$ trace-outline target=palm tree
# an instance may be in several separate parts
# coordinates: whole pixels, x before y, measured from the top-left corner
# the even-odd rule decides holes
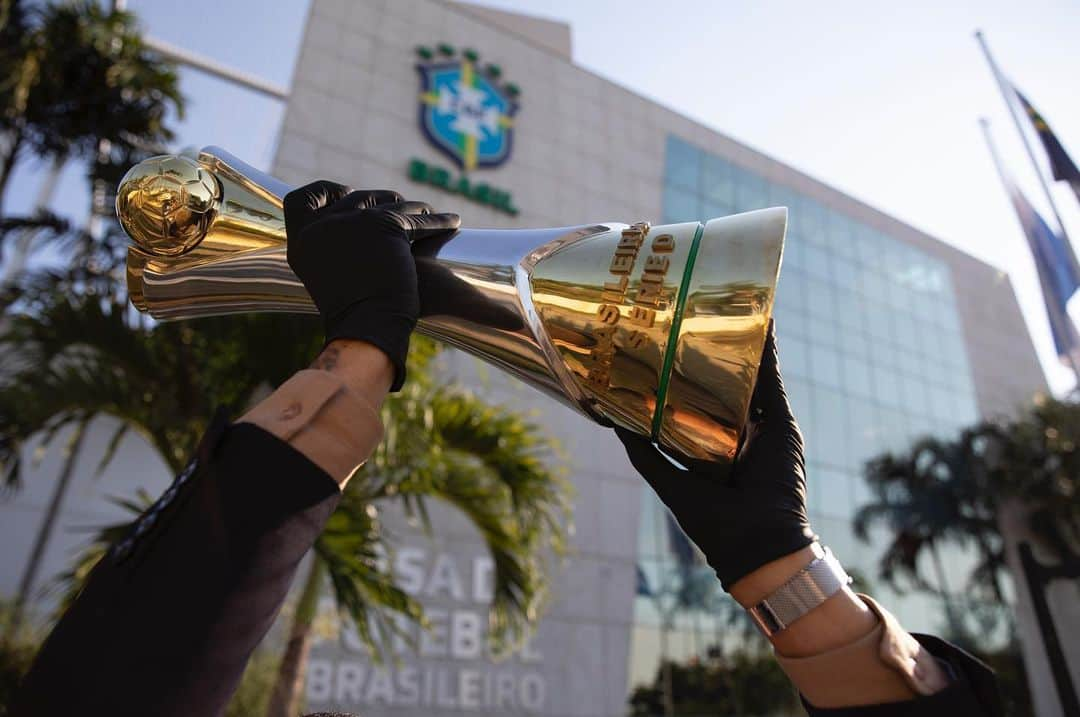
[[[150,153],[158,153],[173,136],[165,121],[171,112],[182,118],[184,107],[175,67],[145,46],[133,15],[90,0],[42,4],[0,0],[0,241],[15,240],[0,281],[0,287],[8,292],[21,275],[38,239],[64,236],[71,228],[46,210],[61,169],[69,160],[89,162],[92,193],[91,215],[106,213],[109,174],[116,166],[127,166]],[[12,217],[3,212],[5,193],[16,168],[25,159],[49,165],[35,207],[27,217]]]
[[[0,207],[17,163],[30,156],[51,164],[45,186],[53,184],[67,159],[92,160],[91,177],[96,180],[116,163],[173,138],[164,121],[170,110],[182,115],[183,105],[175,69],[144,47],[132,15],[88,1],[40,5],[11,0],[0,0],[0,185]],[[94,266],[97,279],[79,288],[100,286],[107,269],[116,269],[117,251],[106,257],[101,248],[114,246],[113,235],[105,231],[93,250],[84,233],[73,230],[69,221],[45,210],[48,192],[43,192],[32,215],[23,217],[0,215],[0,242],[14,236],[15,248],[0,280],[0,304],[6,316],[12,306],[25,311],[26,301],[17,301],[27,287],[23,270],[35,239],[44,236],[82,245],[82,258]],[[20,584],[10,619],[14,631],[39,567],[72,473],[89,420],[78,412],[66,412],[61,420],[49,422],[50,436],[68,424],[73,425],[62,468]],[[12,444],[19,437],[3,435],[0,444]],[[17,470],[17,461],[8,461],[9,470]]]
[[[97,156],[102,139],[117,150],[158,147],[174,137],[165,122],[170,111],[182,116],[183,104],[175,68],[144,44],[133,14],[103,7],[101,3],[85,0],[40,5],[13,0],[0,0],[0,138],[0,208],[15,166],[26,156],[49,160],[87,160]]]
[[[937,594],[943,601],[950,630],[958,637],[967,634],[954,607],[957,586],[951,585],[940,554],[940,547],[946,543],[975,547],[978,560],[975,585],[989,590],[993,598],[999,602],[1004,600],[998,576],[1003,559],[1003,547],[997,529],[993,491],[987,490],[986,447],[985,428],[965,431],[954,442],[930,437],[921,439],[904,455],[885,454],[869,461],[863,473],[875,499],[859,509],[854,519],[854,530],[860,539],[868,541],[871,527],[883,524],[891,533],[891,540],[880,559],[879,574],[886,583],[899,590],[911,586]],[[922,555],[928,555],[935,574],[932,582],[919,570]]]
[[[922,439],[903,455],[885,454],[867,463],[864,473],[875,499],[857,512],[854,523],[857,535],[866,541],[872,526],[885,525],[893,536],[880,561],[881,576],[894,587],[901,587],[901,578],[911,585],[944,596],[952,591],[938,551],[945,543],[973,548],[977,561],[963,588],[966,594],[988,604],[1005,606],[1005,551],[1000,516],[1006,502],[1023,506],[1029,529],[1043,547],[1063,560],[1076,559],[1080,550],[1080,432],[1080,403],[1040,397],[1022,416],[1006,423],[984,422],[964,431],[954,440]],[[921,555],[928,554],[936,573],[936,586],[918,571]],[[961,636],[965,634],[955,613],[948,613],[951,628]]]

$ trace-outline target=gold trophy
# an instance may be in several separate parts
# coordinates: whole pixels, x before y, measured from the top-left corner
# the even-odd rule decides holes
[[[614,423],[648,437],[675,454],[724,464],[733,460],[755,382],[773,302],[787,220],[786,208],[771,208],[711,220],[657,226],[608,222],[568,227],[523,230],[459,229],[424,256],[489,310],[459,311],[448,305],[446,314],[421,318],[417,330],[490,362],[599,422]],[[214,147],[206,147],[195,158],[160,155],[137,164],[124,176],[117,194],[117,216],[134,243],[127,259],[128,291],[134,306],[158,319],[167,320],[256,311],[315,312],[309,296],[288,265],[282,200],[290,187]]]

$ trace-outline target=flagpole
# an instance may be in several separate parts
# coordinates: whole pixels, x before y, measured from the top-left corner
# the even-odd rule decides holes
[[[988,149],[999,177],[1008,194],[1010,188],[1010,183],[990,132],[989,121],[986,117],[980,117],[979,123]],[[1072,351],[1067,351],[1066,354],[1069,366],[1073,370],[1076,383],[1080,387],[1080,364]],[[1044,295],[1044,302],[1048,301],[1047,290],[1040,275],[1040,285]],[[1071,320],[1066,313],[1066,320]]]
[[[1060,229],[1062,238],[1071,245],[1066,228],[1038,161],[1027,134],[1024,130],[1014,102],[1011,96],[1015,91],[1004,77],[991,54],[985,38],[981,30],[976,30],[975,36],[983,52],[998,85],[1000,91],[1016,127],[1043,191],[1049,203],[1051,210]],[[986,135],[989,142],[989,134],[987,130]],[[999,174],[1001,169],[999,165]]]

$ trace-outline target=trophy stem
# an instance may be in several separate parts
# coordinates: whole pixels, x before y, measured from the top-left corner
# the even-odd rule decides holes
[[[548,229],[514,230],[460,229],[416,257],[421,289],[438,286],[437,314],[422,317],[417,330],[482,358],[592,418],[632,430],[685,457],[721,462],[733,461],[755,383],[774,296],[786,223],[786,208],[773,208],[708,221],[665,225],[607,223]],[[135,306],[162,321],[258,311],[316,313],[310,297],[288,265],[282,200],[289,187],[216,148],[205,148],[196,160],[173,156],[152,158],[133,167],[122,181],[117,198],[117,214],[133,241],[128,263],[129,294]]]

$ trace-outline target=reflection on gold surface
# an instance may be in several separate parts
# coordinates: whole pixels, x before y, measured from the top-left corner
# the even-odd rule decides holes
[[[678,331],[667,393],[660,421],[658,441],[694,458],[710,460],[732,460],[745,423],[761,357],[768,321],[771,316],[787,218],[786,209],[777,207],[713,220],[705,224],[686,293],[686,303]]]
[[[646,435],[651,435],[659,388],[663,379],[664,359],[680,286],[698,224],[686,223],[653,230],[642,224],[619,232],[608,232],[570,246],[545,258],[534,267],[531,279],[532,301],[544,326],[577,387],[584,393],[593,411],[609,420]],[[576,275],[576,283],[565,280],[567,275]]]
[[[535,230],[459,230],[426,257],[457,278],[470,299],[457,308],[447,301],[446,313],[420,319],[418,330],[481,357],[589,416],[648,435],[672,452],[704,460],[730,462],[745,421],[772,305],[786,220],[785,209],[769,209],[710,221],[658,226],[613,223]],[[129,294],[135,307],[163,320],[252,311],[314,312],[312,301],[286,262],[283,198],[289,187],[216,148],[205,148],[196,160],[179,157],[157,157],[135,166],[118,189],[117,212],[133,242],[128,261]]]

